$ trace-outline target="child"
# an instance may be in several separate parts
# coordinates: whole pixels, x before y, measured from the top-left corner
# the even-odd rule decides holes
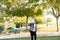
[[[34,22],[33,22],[29,24],[30,28],[30,30],[31,40],[33,40],[33,35],[35,40],[36,40],[36,36],[37,26],[35,19]]]

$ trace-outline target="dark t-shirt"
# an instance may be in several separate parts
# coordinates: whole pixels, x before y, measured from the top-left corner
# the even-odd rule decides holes
[[[29,24],[30,28],[30,31],[36,31],[36,26],[37,28],[36,24],[32,23]]]

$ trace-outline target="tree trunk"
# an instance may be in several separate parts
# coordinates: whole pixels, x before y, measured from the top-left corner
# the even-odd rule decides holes
[[[58,23],[58,19],[60,15],[59,12],[59,3],[58,6],[58,17],[56,18],[57,26],[57,33],[59,30]]]
[[[26,30],[28,30],[28,16],[26,16]]]
[[[57,33],[59,31],[58,22],[58,16],[56,19],[57,29]]]
[[[59,27],[58,27],[58,17],[60,16],[58,14],[60,13],[57,14],[57,13],[55,14],[54,9],[52,8],[53,14],[56,19],[56,25],[57,25],[57,33],[59,31]],[[59,10],[59,9],[58,9]],[[57,16],[58,15],[58,16]]]

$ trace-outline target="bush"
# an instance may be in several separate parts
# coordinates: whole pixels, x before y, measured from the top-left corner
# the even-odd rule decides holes
[[[4,29],[4,26],[0,26],[0,34],[3,30],[4,32],[5,27]]]
[[[11,29],[10,28],[9,33],[19,33],[21,31],[18,29]]]
[[[8,28],[7,29],[7,30],[12,29],[14,28],[10,27]]]

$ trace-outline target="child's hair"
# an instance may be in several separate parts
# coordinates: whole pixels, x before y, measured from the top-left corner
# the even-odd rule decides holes
[[[36,23],[37,25],[38,23],[36,19],[34,19]]]

